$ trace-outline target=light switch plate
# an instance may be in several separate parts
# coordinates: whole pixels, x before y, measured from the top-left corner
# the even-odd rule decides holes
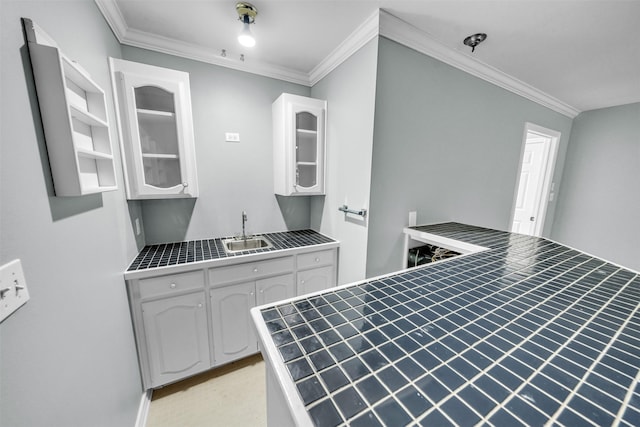
[[[416,226],[417,218],[417,211],[410,211],[409,214],[409,226]]]
[[[16,259],[0,267],[0,322],[4,321],[5,319],[28,301],[30,297],[28,292],[26,283],[20,260]]]

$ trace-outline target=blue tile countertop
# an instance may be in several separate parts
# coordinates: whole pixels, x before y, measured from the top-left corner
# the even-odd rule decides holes
[[[151,245],[146,245],[128,267],[127,272],[137,271],[183,264],[264,253],[335,242],[333,239],[312,230],[291,231],[267,233],[259,234],[268,238],[274,247],[243,251],[234,254],[225,252],[222,241],[230,237]]]
[[[482,246],[489,250],[451,259],[259,309],[253,315],[265,349],[273,355],[269,363],[280,364],[280,382],[294,388],[308,418],[317,426],[487,425],[502,426],[533,425],[640,425],[640,277],[637,273],[545,239],[453,223],[414,227],[424,232]]]

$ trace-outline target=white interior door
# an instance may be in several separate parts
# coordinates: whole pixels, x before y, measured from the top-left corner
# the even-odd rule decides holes
[[[514,207],[512,227],[511,231],[531,235],[541,235],[543,217],[542,212],[546,210],[546,197],[548,186],[545,186],[545,179],[550,175],[546,173],[549,168],[549,158],[552,142],[552,137],[531,132],[527,132],[525,146],[523,154],[516,201]]]

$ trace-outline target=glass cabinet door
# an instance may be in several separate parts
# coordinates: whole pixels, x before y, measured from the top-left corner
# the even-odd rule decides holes
[[[295,133],[295,159],[296,175],[295,180],[297,186],[307,189],[316,186],[318,181],[318,117],[310,112],[303,111],[295,113],[295,120],[296,124]]]
[[[177,129],[174,94],[162,88],[151,86],[142,86],[134,89],[137,118],[142,160],[144,173],[143,178],[145,184],[159,188],[171,188],[182,184],[182,179]]]

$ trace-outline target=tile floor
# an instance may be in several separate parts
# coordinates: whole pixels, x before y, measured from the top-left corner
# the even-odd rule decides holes
[[[146,426],[151,427],[172,427],[181,426],[185,427],[248,426],[261,427],[266,426],[265,368],[262,357],[258,354],[154,391]]]

